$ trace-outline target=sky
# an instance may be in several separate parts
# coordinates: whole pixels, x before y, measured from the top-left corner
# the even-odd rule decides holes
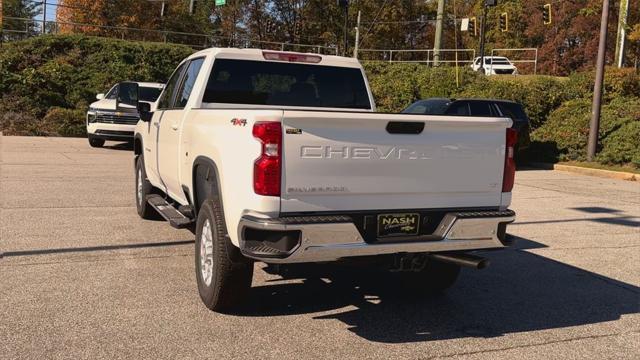
[[[56,12],[58,0],[46,0],[47,6],[46,13],[47,21],[55,21],[56,17]],[[40,14],[35,18],[41,21],[42,19],[43,14]]]

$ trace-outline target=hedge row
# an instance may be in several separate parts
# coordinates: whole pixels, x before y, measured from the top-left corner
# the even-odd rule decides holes
[[[456,86],[456,73],[454,68],[432,68],[417,64],[378,63],[364,64],[380,112],[399,112],[415,100],[432,97],[467,98],[497,98],[517,101],[523,104],[532,122],[532,128],[537,128],[544,123],[552,111],[559,107],[563,102],[574,99],[591,98],[593,93],[594,73],[590,72],[572,74],[567,78],[559,78],[547,76],[501,76],[485,77],[473,72],[467,67],[460,68],[458,79],[459,86]],[[631,69],[608,68],[606,72],[604,94],[605,103],[620,96],[640,96],[640,77]]]
[[[586,161],[586,152],[591,116],[591,103],[589,99],[581,98],[567,101],[550,114],[549,118],[542,127],[533,132],[532,136],[533,144],[531,151],[537,160],[547,161],[566,160]],[[640,168],[640,97],[618,97],[602,107],[599,136],[599,145],[597,159],[601,163],[622,164],[631,164]]]
[[[0,48],[0,124],[5,134],[84,136],[84,112],[97,93],[106,91],[112,84],[122,80],[165,81],[178,62],[193,51],[188,47],[167,44],[132,42],[78,35],[62,36],[50,35],[7,44]],[[586,142],[585,123],[588,129],[588,117],[593,88],[594,73],[577,73],[565,78],[542,76],[515,76],[485,77],[471,71],[469,67],[461,67],[457,73],[452,67],[433,68],[418,64],[403,64],[380,62],[364,63],[379,112],[398,112],[416,100],[430,97],[469,98],[497,98],[515,100],[523,104],[532,121],[534,145],[530,157],[534,160],[582,160]],[[640,77],[631,69],[610,69],[606,71],[600,161],[608,163],[638,163],[640,117],[635,104],[640,100]]]
[[[108,90],[113,84],[123,80],[152,81],[165,81],[178,62],[193,52],[190,48],[183,46],[153,43],[131,42],[78,35],[59,36],[50,35],[37,37],[22,41],[4,44],[0,50],[0,121],[4,132],[8,134],[80,136],[86,134],[82,126],[86,109],[91,102],[95,101],[95,94]]]

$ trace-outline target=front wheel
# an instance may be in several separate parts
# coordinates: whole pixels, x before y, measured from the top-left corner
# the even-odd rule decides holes
[[[253,273],[253,261],[242,256],[238,248],[231,243],[225,229],[223,213],[219,203],[209,199],[204,201],[199,211],[196,225],[195,258],[195,265],[197,284],[200,297],[207,308],[214,311],[228,311],[241,305],[248,297],[251,285]]]
[[[159,218],[159,214],[156,211],[147,201],[147,196],[154,193],[154,188],[147,178],[144,163],[144,159],[141,154],[136,160],[135,173],[136,184],[135,187],[136,207],[138,215],[144,219],[155,219]]]
[[[90,136],[89,135],[88,139],[90,146],[95,148],[99,148],[103,146],[105,142],[105,140],[100,138],[97,138]]]

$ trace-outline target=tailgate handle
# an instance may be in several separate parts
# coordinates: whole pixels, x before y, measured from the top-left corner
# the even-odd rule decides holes
[[[386,127],[387,132],[391,134],[420,134],[424,130],[425,124],[424,122],[412,122],[394,121],[390,121]]]

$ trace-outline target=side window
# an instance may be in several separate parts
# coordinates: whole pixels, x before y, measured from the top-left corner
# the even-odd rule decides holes
[[[490,103],[482,101],[473,101],[469,102],[471,114],[472,116],[483,117],[489,117],[493,116],[490,106]]]
[[[508,115],[503,114],[497,104],[493,103],[492,103],[490,104],[489,104],[491,111],[491,116],[495,117],[499,117],[508,116]]]
[[[425,114],[427,109],[427,108],[426,104],[422,103],[419,103],[412,106],[406,110],[406,113],[413,114]]]
[[[461,116],[469,116],[469,110],[468,103],[466,102],[456,102],[449,107],[446,112],[446,115]]]
[[[158,102],[158,109],[170,109],[173,105],[173,101],[177,86],[182,73],[186,64],[187,63],[183,63],[179,68],[175,70],[168,82]]]
[[[198,75],[203,62],[205,58],[199,58],[191,61],[186,71],[182,84],[177,93],[178,95],[174,108],[178,108],[181,109],[185,107],[192,91],[196,79]]]
[[[116,85],[112,87],[112,88],[105,97],[107,99],[115,100],[117,98],[119,87],[119,85]]]
[[[507,117],[514,119],[515,117],[513,113],[509,108],[504,106],[501,104],[499,105],[497,105],[504,116]]]

